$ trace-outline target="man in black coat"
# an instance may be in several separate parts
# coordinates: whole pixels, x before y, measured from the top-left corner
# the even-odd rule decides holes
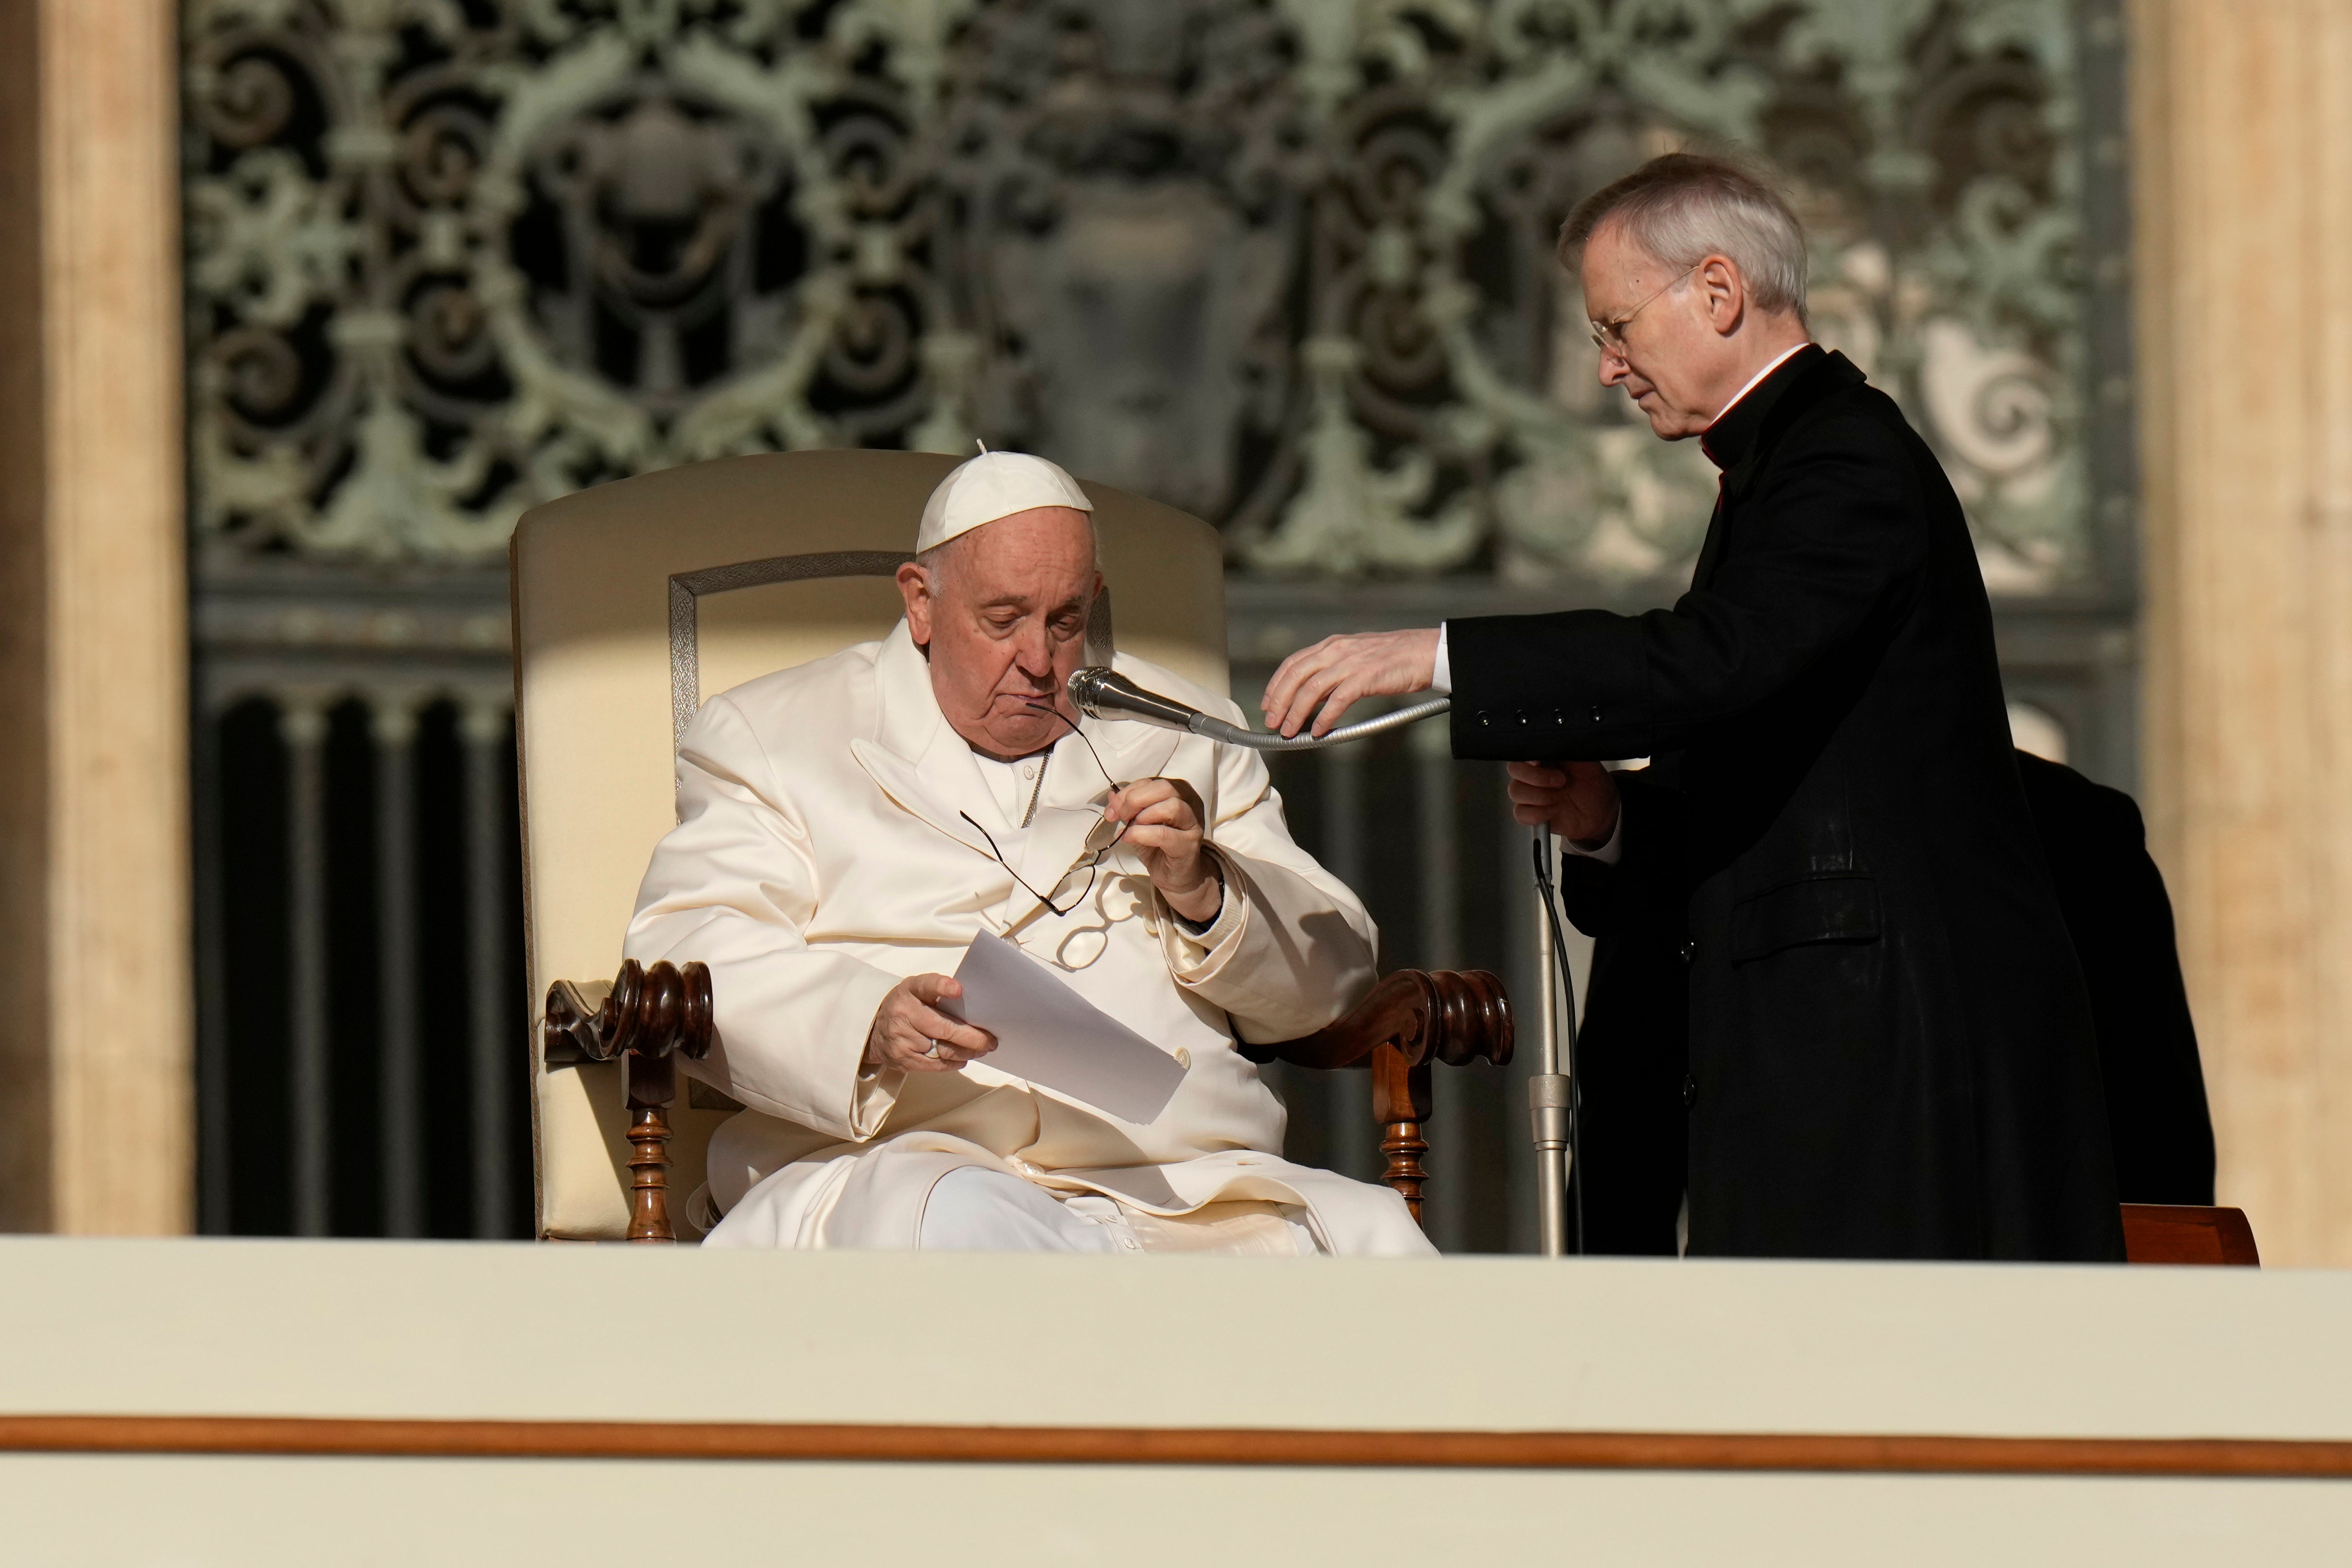
[[[1671,609],[1629,617],[1595,610],[1454,621],[1440,630],[1331,638],[1290,658],[1267,687],[1267,720],[1284,732],[1328,728],[1355,699],[1450,684],[1457,757],[1559,760],[1511,769],[1520,819],[1545,822],[1648,898],[1682,912],[1687,979],[1688,1242],[1694,1255],[2119,1260],[2124,1251],[2088,1000],[2012,760],[1987,598],[1960,507],[1929,448],[1849,362],[1806,341],[1801,232],[1783,202],[1730,165],[1680,154],[1654,161],[1583,203],[1562,234],[1579,263],[1605,385],[1622,385],[1661,437],[1699,437],[1723,483],[1690,591]],[[1644,755],[1675,808],[1674,843],[1641,795],[1623,799],[1598,760]]]

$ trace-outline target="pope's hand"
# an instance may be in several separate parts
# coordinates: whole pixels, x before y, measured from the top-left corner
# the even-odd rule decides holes
[[[961,984],[949,975],[927,973],[902,979],[885,997],[875,1014],[863,1058],[866,1068],[917,1072],[957,1071],[969,1060],[994,1050],[997,1043],[992,1035],[937,1010],[933,1003],[961,997]]]
[[[1350,704],[1366,697],[1406,694],[1427,689],[1433,683],[1440,631],[1433,629],[1334,636],[1290,656],[1279,668],[1268,685],[1261,706],[1268,727],[1288,738],[1311,721],[1314,735],[1323,736],[1338,724]]]
[[[1615,831],[1621,808],[1619,792],[1607,768],[1593,761],[1558,763],[1513,763],[1507,764],[1507,791],[1516,821],[1523,825],[1549,824],[1556,834],[1588,850],[1601,849]]]
[[[1133,783],[1112,792],[1105,816],[1112,824],[1129,824],[1122,841],[1139,850],[1152,881],[1165,902],[1178,914],[1197,923],[1213,920],[1222,905],[1223,886],[1215,858],[1204,852],[1204,807],[1192,785],[1184,781],[1155,777]]]

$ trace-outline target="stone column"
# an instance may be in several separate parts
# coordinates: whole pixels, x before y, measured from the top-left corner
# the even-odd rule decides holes
[[[7,1110],[0,1147],[0,1227],[153,1234],[187,1229],[192,1208],[186,650],[174,7],[164,0],[16,0],[0,6],[0,1092]]]
[[[2266,1262],[2352,1265],[2352,8],[2336,0],[2134,0],[2129,15],[2147,588],[2145,780],[2152,841],[2172,889],[2221,1151],[2221,1202],[2246,1207]]]

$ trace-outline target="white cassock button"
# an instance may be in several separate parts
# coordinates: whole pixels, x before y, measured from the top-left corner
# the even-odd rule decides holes
[[[1030,779],[1035,777],[1035,768],[1034,763],[1024,763],[1021,770],[1021,776],[1025,779]]]

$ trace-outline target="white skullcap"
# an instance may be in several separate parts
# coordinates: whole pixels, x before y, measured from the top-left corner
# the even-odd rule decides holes
[[[1010,515],[1043,507],[1066,507],[1091,513],[1094,508],[1076,481],[1061,467],[1043,458],[1015,452],[984,452],[952,469],[931,493],[922,513],[915,549],[919,554],[981,526]]]

